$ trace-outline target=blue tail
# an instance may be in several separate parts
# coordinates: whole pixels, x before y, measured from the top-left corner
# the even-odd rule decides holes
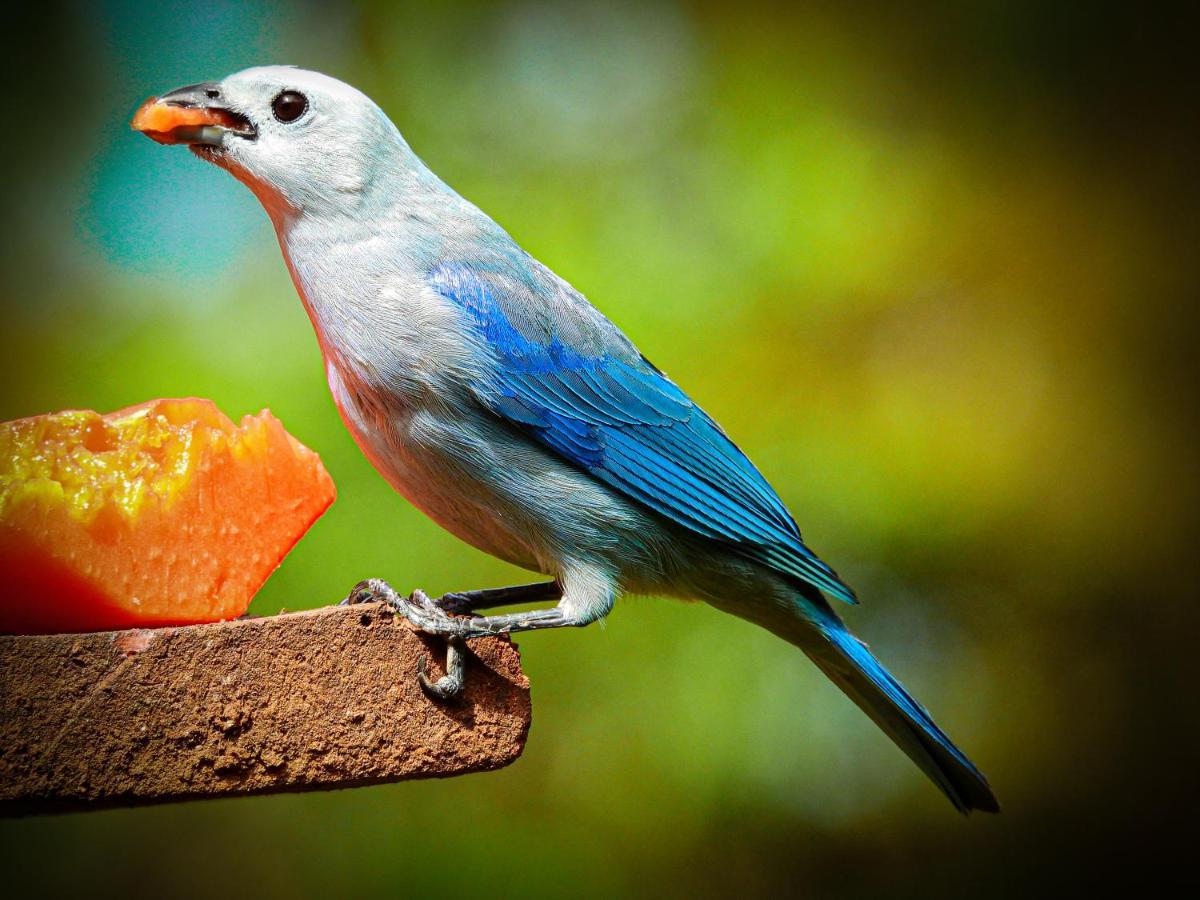
[[[876,659],[865,644],[852,635],[839,620],[832,616],[824,619],[817,627],[826,642],[816,643],[809,639],[800,645],[821,670],[847,694],[926,774],[946,795],[959,811],[965,814],[974,809],[994,813],[999,811],[999,805],[985,778],[934,722],[929,714]]]

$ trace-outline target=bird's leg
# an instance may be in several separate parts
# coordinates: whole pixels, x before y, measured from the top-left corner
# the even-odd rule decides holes
[[[568,613],[561,604],[551,608],[491,616],[452,617],[433,600],[420,590],[415,590],[409,598],[404,598],[382,579],[371,579],[358,584],[347,599],[353,603],[381,600],[402,616],[427,633],[469,639],[539,629],[587,625],[601,614],[582,617]]]
[[[420,629],[428,633],[468,639],[540,629],[583,625],[587,623],[568,615],[561,606],[500,615],[453,617],[418,589],[406,600],[401,599],[405,609],[390,605]]]
[[[569,617],[558,607],[499,615],[452,618],[434,604],[431,609],[426,609],[409,619],[422,630],[432,634],[442,634],[468,639],[542,629],[575,626],[586,624]]]
[[[432,601],[447,613],[467,614],[479,610],[523,603],[543,601],[558,601],[562,595],[561,586],[555,581],[448,593]]]

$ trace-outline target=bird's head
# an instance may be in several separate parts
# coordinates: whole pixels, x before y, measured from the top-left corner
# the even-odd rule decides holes
[[[393,125],[376,105],[357,89],[324,74],[285,66],[266,66],[247,69],[217,81],[190,85],[147,100],[138,111],[130,126],[163,144],[187,144],[197,156],[231,172],[253,190],[273,217],[292,211],[328,210],[358,202],[387,171],[402,168],[411,154]]]

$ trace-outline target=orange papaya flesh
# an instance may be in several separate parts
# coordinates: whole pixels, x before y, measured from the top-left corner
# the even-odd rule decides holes
[[[317,454],[297,442],[269,412],[246,417],[236,426],[208,400],[157,400],[106,415],[70,410],[0,424],[0,633],[57,633],[217,621],[243,615],[256,592],[298,540],[335,499],[335,489]]]

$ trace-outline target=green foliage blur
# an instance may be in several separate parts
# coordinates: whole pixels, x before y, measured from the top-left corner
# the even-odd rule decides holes
[[[961,820],[922,775],[791,646],[708,608],[653,599],[623,601],[603,626],[521,637],[536,710],[526,755],[508,770],[439,782],[0,822],[0,859],[7,876],[34,894],[340,896],[1034,896],[1169,868],[1196,797],[1194,557],[1197,273],[1196,95],[1183,23],[1114,7],[1015,3],[775,6],[705,3],[309,4],[111,0],[84,5],[24,4],[6,21],[0,271],[0,420],[76,406],[107,411],[157,396],[209,396],[234,418],[267,406],[327,463],[340,496],[253,602],[258,615],[332,603],[367,575],[432,592],[518,582],[530,576],[456,542],[396,496],[351,444],[327,392],[317,346],[262,211],[246,189],[181,149],[159,147],[127,130],[129,115],[147,95],[269,61],[320,69],[357,85],[380,103],[431,167],[599,306],[728,429],[782,494],[810,542],[864,598],[846,617],[991,778],[1006,812]]]

